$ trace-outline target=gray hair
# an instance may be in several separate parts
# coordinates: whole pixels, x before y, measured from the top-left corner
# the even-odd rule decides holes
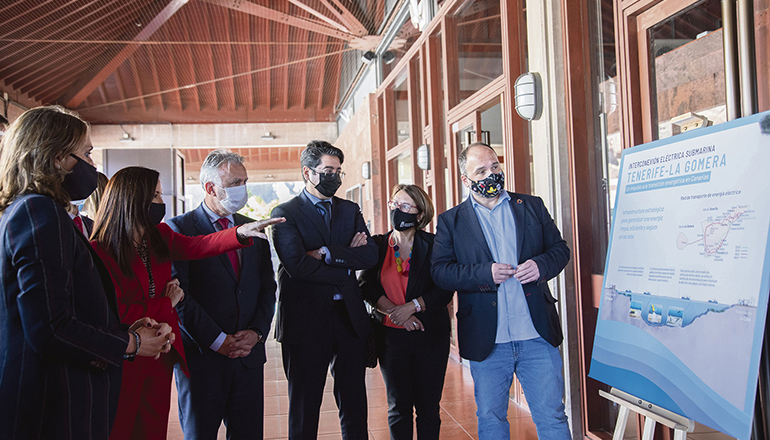
[[[462,150],[458,157],[458,163],[460,171],[462,175],[467,176],[466,164],[467,160],[467,155],[469,150],[474,147],[481,146],[488,148],[497,154],[493,148],[489,145],[485,143],[481,142],[472,142],[469,146]]]
[[[219,168],[224,164],[236,164],[243,165],[245,160],[244,157],[227,149],[215,149],[207,155],[201,167],[200,176],[200,184],[205,188],[206,183],[211,182],[218,186],[222,186],[221,178],[219,174]]]

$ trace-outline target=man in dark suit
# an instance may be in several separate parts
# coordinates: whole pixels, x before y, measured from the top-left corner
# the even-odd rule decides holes
[[[330,365],[334,376],[334,392],[339,411],[343,440],[367,439],[367,403],[365,385],[365,343],[371,327],[354,271],[370,268],[378,261],[377,247],[370,238],[359,208],[355,203],[333,196],[341,184],[344,153],[326,141],[311,141],[301,155],[302,174],[306,187],[300,195],[274,208],[272,216],[286,218],[286,222],[273,227],[273,242],[281,262],[278,272],[279,297],[277,337],[282,344],[283,364],[289,387],[289,440],[314,439],[317,435],[319,414],[327,372]]]
[[[274,312],[276,286],[268,241],[256,239],[252,246],[208,259],[174,262],[174,272],[187,296],[177,305],[190,374],[188,379],[177,364],[176,376],[180,423],[186,439],[216,439],[220,424],[224,419],[228,439],[263,438],[263,368],[266,358],[264,339],[268,334]],[[248,176],[241,156],[226,150],[214,150],[206,158],[201,168],[200,181],[205,190],[204,202],[195,210],[169,220],[168,224],[176,232],[190,236],[202,235],[254,221],[237,213],[247,201],[246,183]]]
[[[475,388],[479,439],[501,440],[510,438],[507,409],[514,372],[522,385],[540,439],[570,439],[570,433],[562,399],[564,388],[561,357],[558,348],[563,338],[558,314],[547,281],[558,275],[568,263],[570,251],[540,198],[505,191],[503,174],[496,152],[486,144],[475,143],[459,154],[459,162],[463,184],[472,191],[466,201],[439,216],[432,262],[432,277],[440,287],[458,292],[457,324],[460,356],[469,360]]]

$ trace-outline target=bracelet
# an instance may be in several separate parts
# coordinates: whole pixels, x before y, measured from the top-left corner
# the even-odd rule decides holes
[[[415,313],[420,312],[422,309],[418,300],[417,299],[413,299],[412,301],[415,306]]]
[[[141,345],[141,338],[137,332],[133,331],[129,331],[129,334],[133,336],[135,341],[135,350],[131,353],[125,353],[123,357],[125,359],[123,360],[132,361],[135,359]]]

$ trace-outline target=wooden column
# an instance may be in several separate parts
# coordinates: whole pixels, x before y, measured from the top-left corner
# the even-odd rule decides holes
[[[502,38],[503,48],[503,67],[506,85],[503,101],[501,107],[505,116],[503,137],[505,148],[505,170],[509,188],[517,192],[526,193],[531,193],[531,180],[529,174],[530,163],[528,123],[515,114],[513,94],[515,81],[525,71],[526,47],[526,25],[523,12],[523,6],[519,0],[501,0],[501,9]]]

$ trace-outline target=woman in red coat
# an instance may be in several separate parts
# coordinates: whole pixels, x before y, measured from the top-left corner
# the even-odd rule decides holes
[[[128,167],[117,172],[108,183],[95,221],[92,244],[110,272],[118,298],[121,321],[132,324],[138,317],[148,316],[160,322],[169,322],[176,334],[180,334],[177,314],[174,307],[185,298],[177,280],[171,278],[171,265],[174,260],[189,260],[206,258],[248,246],[252,237],[266,238],[262,229],[276,221],[255,222],[205,236],[189,237],[174,232],[164,223],[160,223],[165,214],[159,172],[141,167]],[[110,439],[166,439],[173,365],[178,362],[187,370],[181,338],[177,338],[170,353],[161,355],[159,360],[141,358],[125,363],[117,412]]]

